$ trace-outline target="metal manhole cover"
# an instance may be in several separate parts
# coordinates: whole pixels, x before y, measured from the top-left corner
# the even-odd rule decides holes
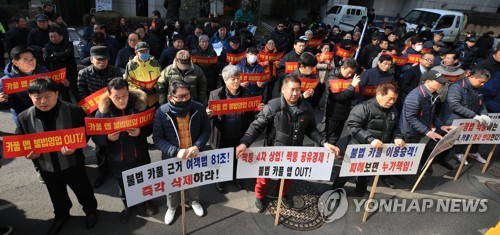
[[[489,174],[493,176],[500,177],[500,168],[494,165],[490,165],[487,171],[488,173]]]
[[[311,231],[319,228],[325,223],[318,209],[318,201],[319,197],[315,188],[304,182],[299,180],[294,180],[289,189],[288,194],[293,195],[294,207],[289,209],[281,205],[280,224],[290,229],[298,231]],[[270,214],[275,217],[277,205],[277,196],[271,198],[267,208]],[[268,195],[277,195],[277,181],[271,181]]]
[[[500,195],[500,183],[499,183],[492,181],[486,181],[485,184],[490,190]]]

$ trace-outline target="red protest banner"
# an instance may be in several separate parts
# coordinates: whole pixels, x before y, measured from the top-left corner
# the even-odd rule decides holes
[[[353,58],[355,53],[355,52],[356,51],[351,49],[350,51],[340,48],[338,48],[336,52],[336,55],[343,58]]]
[[[312,39],[308,41],[307,46],[310,47],[317,47],[322,44],[322,39]]]
[[[412,64],[418,63],[420,62],[421,54],[410,54],[408,55],[408,59],[407,63]]]
[[[95,92],[89,96],[78,102],[77,105],[79,106],[83,109],[86,114],[90,114],[96,110],[98,109],[98,103],[100,99],[101,96],[106,92],[107,92],[107,88],[105,87]]]
[[[347,89],[352,82],[352,79],[341,79],[335,78],[337,79],[330,79],[329,82],[330,88],[332,93],[338,93],[343,91]],[[359,92],[359,86],[356,86],[355,89],[356,92]]]
[[[144,126],[153,122],[154,118],[155,109],[154,107],[146,111],[136,114],[124,116],[113,118],[91,118],[85,117],[85,123],[86,131],[88,135],[101,135],[125,131],[131,128],[136,128]]]
[[[301,90],[304,91],[311,89],[315,89],[319,82],[319,78],[315,79],[303,78],[299,78],[301,82]]]
[[[298,62],[285,62],[285,72],[286,74],[293,73],[296,69],[297,71],[298,66]],[[314,73],[316,73],[316,67],[314,67],[313,72]]]
[[[268,72],[264,72],[266,73],[241,73],[240,76],[240,81],[243,82],[268,82],[270,79],[270,73]]]
[[[14,158],[28,155],[32,151],[37,154],[60,151],[62,147],[67,146],[68,148],[75,149],[86,147],[87,143],[85,132],[85,128],[81,127],[79,128],[67,129],[63,130],[51,131],[39,133],[20,135],[4,136],[3,142],[4,158]]]
[[[132,84],[147,90],[149,90],[155,87],[159,78],[159,77],[156,78],[149,81],[141,81],[134,79],[136,78],[130,77],[129,78],[129,82]]]
[[[365,86],[362,92],[362,95],[365,96],[372,96],[372,97],[376,95],[376,92],[377,86]]]
[[[27,89],[29,83],[34,80],[40,78],[46,78],[44,77],[50,78],[56,82],[59,83],[66,79],[66,67],[58,70],[50,72],[45,73],[13,78],[3,79],[2,82],[3,93],[8,94],[12,94],[24,91]]]
[[[393,63],[397,66],[401,66],[399,67],[406,65],[408,61],[408,58],[401,57],[393,55],[389,53],[384,53],[381,55],[388,55],[392,57],[393,61]]]
[[[283,56],[283,52],[278,53],[276,54],[265,52],[260,51],[258,55],[258,60],[261,61],[276,61],[281,60],[281,59]]]
[[[239,63],[246,55],[246,52],[242,52],[244,53],[237,54],[227,53],[226,56],[226,62],[230,63],[235,64]]]
[[[258,110],[258,106],[261,104],[262,96],[256,96],[254,97],[241,98],[233,99],[219,100],[209,101],[209,109],[213,111],[214,116],[233,113],[239,113],[249,111],[253,111]]]
[[[316,56],[317,59],[319,63],[322,63],[328,60],[328,61],[332,61],[333,60],[333,56],[334,56],[333,52],[324,52],[326,53],[321,53]]]
[[[218,62],[218,58],[217,56],[213,57],[211,57],[195,56],[191,55],[192,62],[199,65],[207,65],[216,64]]]
[[[421,53],[422,54],[426,53],[430,53],[431,52],[431,48],[422,48]]]

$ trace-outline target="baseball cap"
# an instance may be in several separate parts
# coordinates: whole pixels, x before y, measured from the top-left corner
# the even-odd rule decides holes
[[[477,40],[477,38],[475,37],[469,37],[465,39],[467,40],[465,41],[476,42]]]
[[[148,44],[145,42],[138,42],[135,47],[135,51],[149,50],[150,48],[149,44]]]
[[[48,21],[49,19],[47,15],[43,14],[40,14],[36,16],[36,21]]]
[[[426,71],[422,76],[422,80],[424,81],[429,80],[435,80],[439,82],[440,83],[444,83],[448,82],[448,80],[442,76],[442,74],[437,71],[433,70],[428,70],[430,71]]]
[[[90,50],[90,55],[96,59],[109,59],[109,57],[110,57],[108,48],[105,46],[92,46]]]

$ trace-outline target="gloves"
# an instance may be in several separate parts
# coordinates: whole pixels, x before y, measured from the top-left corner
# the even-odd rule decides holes
[[[477,122],[481,125],[486,125],[486,121],[484,120],[482,116],[476,115],[473,119],[477,121],[479,121]]]
[[[485,125],[490,126],[492,123],[492,121],[490,117],[486,115],[481,115],[480,117],[484,120],[485,124]]]

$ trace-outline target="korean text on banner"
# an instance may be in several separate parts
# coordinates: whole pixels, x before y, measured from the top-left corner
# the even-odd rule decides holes
[[[138,128],[149,124],[153,122],[155,111],[154,107],[150,109],[143,112],[131,115],[123,116],[112,118],[85,118],[86,133],[89,135],[97,135],[110,134],[116,132],[120,132],[125,131],[131,128]]]
[[[367,144],[362,145],[348,145],[344,157],[340,173],[340,177],[353,176],[393,175],[416,174],[418,169],[419,163],[425,147],[425,144],[406,144],[405,147],[398,147],[394,144],[385,144],[384,148],[374,148]]]
[[[239,159],[237,167],[237,178],[272,178],[293,179],[316,180],[329,180],[330,178],[335,156],[322,147],[256,147],[247,149],[245,154]]]
[[[500,119],[498,119],[498,115],[494,115],[490,114],[489,116],[491,117],[492,123],[490,126],[479,125],[479,123],[473,119],[457,119],[453,121],[452,126],[462,126],[463,129],[454,145],[475,144],[500,144]]]

